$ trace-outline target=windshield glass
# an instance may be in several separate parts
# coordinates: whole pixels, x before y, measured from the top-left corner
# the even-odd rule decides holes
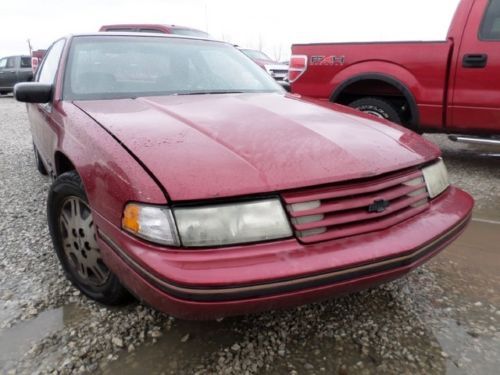
[[[272,60],[266,54],[262,52],[257,50],[243,49],[242,48],[242,52],[246,54],[248,56],[253,59],[268,60]]]
[[[71,47],[65,76],[63,97],[67,100],[98,99],[133,98],[142,96],[226,93],[284,92],[282,88],[263,70],[233,47],[225,43],[179,38],[140,36],[83,36],[74,38]]]

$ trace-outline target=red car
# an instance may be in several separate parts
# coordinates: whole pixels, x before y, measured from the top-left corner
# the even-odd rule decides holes
[[[466,139],[479,141],[482,137],[500,134],[500,0],[462,0],[450,27],[446,41],[426,42],[350,43],[297,44],[292,46],[290,77],[292,92],[319,99],[347,105],[388,120],[402,124],[408,128],[422,132],[436,132],[474,136]],[[490,137],[484,143],[496,143]]]
[[[103,25],[98,31],[105,32],[133,32],[156,33],[180,35],[211,39],[211,36],[207,32],[200,30],[188,27],[176,25],[166,24],[114,24],[110,25]]]
[[[473,201],[467,193],[449,185],[445,167],[438,148],[411,131],[382,120],[358,116],[356,111],[339,106],[305,101],[285,92],[270,76],[230,44],[184,37],[99,33],[62,38],[52,45],[37,73],[36,82],[17,84],[14,97],[27,104],[38,170],[55,178],[48,197],[48,221],[54,247],[68,278],[86,295],[104,304],[119,304],[131,293],[161,311],[183,318],[205,319],[298,305],[376,285],[402,276],[439,252],[461,233],[470,219]]]

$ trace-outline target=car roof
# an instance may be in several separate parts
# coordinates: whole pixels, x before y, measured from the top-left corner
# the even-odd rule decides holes
[[[94,36],[94,37],[105,36],[121,36],[144,37],[150,37],[180,39],[187,39],[207,41],[211,42],[215,42],[229,45],[233,46],[233,44],[223,41],[215,39],[200,37],[186,35],[172,34],[151,33],[145,32],[134,32],[126,31],[124,32],[104,31],[102,32],[85,33],[71,34],[67,35],[68,38]]]
[[[102,25],[101,28],[122,28],[120,27],[127,28],[127,27],[134,28],[149,28],[147,29],[156,28],[163,28],[184,29],[193,30],[205,32],[202,30],[197,29],[190,27],[172,24],[148,24],[134,23],[136,24],[130,23],[132,24],[112,24]]]

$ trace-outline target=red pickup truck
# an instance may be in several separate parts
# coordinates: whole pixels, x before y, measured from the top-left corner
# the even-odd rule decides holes
[[[416,131],[469,135],[451,139],[475,142],[500,144],[499,140],[489,137],[500,135],[500,0],[462,0],[457,9],[445,41],[431,42],[345,43],[293,44],[289,76],[292,93],[351,106],[360,110],[401,124]]]

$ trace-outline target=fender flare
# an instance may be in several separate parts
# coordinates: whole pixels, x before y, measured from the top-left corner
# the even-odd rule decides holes
[[[338,98],[347,87],[354,83],[366,80],[378,80],[389,84],[395,87],[402,92],[410,107],[411,119],[410,124],[414,130],[419,127],[419,113],[417,103],[413,94],[407,86],[396,78],[387,74],[377,73],[367,73],[354,76],[344,81],[339,85],[335,89],[330,97],[330,102],[336,102]]]

